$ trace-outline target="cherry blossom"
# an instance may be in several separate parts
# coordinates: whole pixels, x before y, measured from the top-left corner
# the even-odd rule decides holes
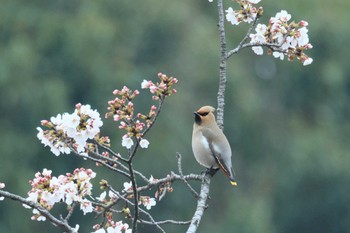
[[[134,144],[133,140],[127,135],[124,135],[122,139],[122,146],[128,148],[126,149],[130,149]]]
[[[230,22],[233,25],[238,25],[242,22],[245,22],[250,23],[254,21],[258,15],[259,11],[262,11],[262,8],[257,9],[254,5],[260,2],[260,0],[235,0],[240,6],[240,10],[235,10],[231,7],[229,7],[226,11],[225,9],[226,15],[226,20]]]
[[[131,233],[132,231],[132,229],[129,229],[129,225],[126,223],[121,222],[123,221],[114,222],[113,220],[109,219],[108,218],[108,222],[106,224],[106,229],[102,228],[100,228],[100,225],[95,226],[94,229],[97,230],[91,233]]]
[[[80,208],[84,214],[92,212],[93,208],[92,203],[85,198],[91,195],[92,185],[89,181],[97,175],[90,169],[79,168],[74,170],[73,174],[69,173],[65,175],[60,175],[59,177],[51,176],[52,172],[51,170],[43,169],[43,172],[37,172],[34,179],[30,181],[32,188],[28,193],[27,200],[34,202],[49,210],[57,203],[66,203],[67,206],[71,206],[75,202],[80,203]],[[38,211],[34,209],[32,219],[39,221],[44,221],[45,219]],[[32,207],[24,205],[27,209]]]
[[[309,57],[305,59],[303,63],[304,66],[311,64],[313,61],[313,59]]]
[[[41,127],[37,127],[38,132],[37,136],[38,138],[44,146],[49,146],[52,153],[58,156],[62,153],[63,154],[69,154],[71,150],[67,142],[71,140],[77,152],[81,153],[86,151],[87,140],[92,139],[100,132],[100,128],[103,124],[99,114],[96,110],[92,110],[90,105],[85,105],[77,104],[75,110],[72,114],[64,113],[63,115],[59,114],[55,117],[51,117],[49,121],[42,121],[42,125],[50,128],[44,131]]]
[[[226,17],[227,21],[231,22],[232,25],[237,25],[239,24],[238,17],[238,13],[235,11],[234,11],[232,7],[229,7],[226,11]]]
[[[307,65],[311,64],[313,60],[307,56],[303,51],[312,48],[312,46],[309,42],[308,31],[309,30],[305,27],[309,24],[303,20],[298,23],[292,22],[288,23],[292,16],[286,11],[282,10],[273,17],[271,17],[267,26],[263,24],[258,24],[255,29],[255,33],[249,35],[251,44],[256,46],[252,46],[252,50],[258,55],[262,55],[263,51],[262,47],[257,45],[263,45],[269,43],[270,49],[269,54],[271,54],[276,58],[283,60],[286,55],[289,60],[293,60],[295,57],[301,61],[303,65]]]
[[[152,206],[155,206],[156,204],[155,198],[151,198],[147,196],[142,196],[141,195],[139,204],[141,204],[145,206],[147,210],[150,210]]]
[[[129,182],[124,182],[123,186],[124,186],[123,192],[124,191],[125,192],[133,190],[132,189],[132,182],[131,181]]]
[[[263,53],[263,48],[260,46],[253,46],[252,49],[253,50],[255,54],[260,55],[264,54]]]
[[[150,144],[148,140],[144,139],[141,139],[139,143],[141,148],[148,148],[149,144]]]

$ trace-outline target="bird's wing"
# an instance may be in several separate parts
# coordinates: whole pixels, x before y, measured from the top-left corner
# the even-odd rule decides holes
[[[219,147],[215,142],[216,135],[214,135],[212,131],[208,129],[202,131],[203,136],[205,137],[207,141],[212,155],[220,168],[224,173],[225,175],[229,177],[231,176],[231,172],[229,168],[226,166],[224,161],[222,158],[222,152],[221,152]]]
[[[214,157],[221,170],[223,171],[226,176],[230,177],[231,175],[230,171],[227,167],[222,159],[222,157],[220,153],[215,150],[215,148],[214,148],[212,143],[209,143],[210,151],[211,149],[212,154]]]

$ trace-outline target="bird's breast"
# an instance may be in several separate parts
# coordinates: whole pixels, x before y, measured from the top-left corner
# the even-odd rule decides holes
[[[203,166],[209,168],[211,167],[216,168],[218,167],[215,159],[210,148],[209,142],[207,138],[203,135],[201,131],[199,131],[197,135],[193,135],[192,143],[192,147],[194,155],[198,163],[199,163]]]

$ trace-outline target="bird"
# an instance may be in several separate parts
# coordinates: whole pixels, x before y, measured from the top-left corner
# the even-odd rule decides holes
[[[222,170],[225,175],[229,178],[231,185],[237,186],[236,177],[235,173],[232,167],[232,160],[231,162],[232,153],[230,145],[226,137],[223,132],[217,124],[214,114],[215,108],[211,106],[203,106],[194,112],[194,119],[192,139],[192,148],[194,156],[198,163],[208,169],[207,172],[213,175],[220,169]]]

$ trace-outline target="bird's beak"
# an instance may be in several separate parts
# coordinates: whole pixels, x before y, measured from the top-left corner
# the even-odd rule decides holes
[[[201,118],[200,114],[198,112],[194,112],[195,118],[195,120],[196,124],[200,125],[202,121]]]

